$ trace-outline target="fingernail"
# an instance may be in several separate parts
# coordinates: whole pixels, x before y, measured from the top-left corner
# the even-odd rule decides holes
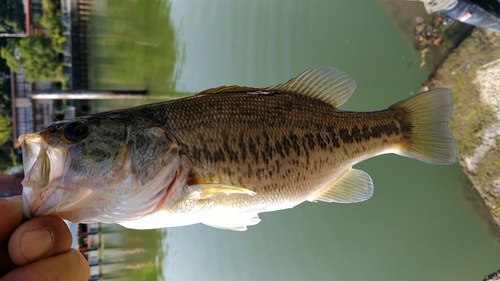
[[[2,198],[8,201],[22,201],[22,197],[20,194],[19,196],[5,197]]]
[[[33,261],[45,256],[51,251],[54,242],[52,233],[46,229],[40,228],[42,229],[37,229],[31,230],[23,234],[21,241],[21,251],[25,258],[31,261]]]

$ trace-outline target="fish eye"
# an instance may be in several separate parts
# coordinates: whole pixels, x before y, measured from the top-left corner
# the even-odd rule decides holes
[[[88,134],[90,130],[90,129],[87,123],[81,120],[74,120],[65,125],[63,129],[63,135],[66,140],[70,142],[77,142],[83,140]]]

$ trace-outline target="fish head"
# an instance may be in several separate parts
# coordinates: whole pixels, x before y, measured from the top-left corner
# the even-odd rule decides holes
[[[175,154],[175,149],[171,150],[171,143],[159,128],[137,129],[138,125],[133,118],[108,116],[106,118],[80,117],[72,120],[55,122],[40,132],[20,136],[19,140],[22,148],[25,177],[23,181],[23,215],[28,218],[44,215],[55,215],[74,222],[118,222],[140,216],[154,207],[164,194],[161,189],[175,178],[178,161],[158,160],[159,155],[167,158],[169,151]],[[166,151],[150,151],[150,146],[158,147]],[[151,163],[158,165],[152,167]]]
[[[25,177],[23,181],[24,216],[29,217],[50,214],[65,215],[63,214],[82,208],[82,203],[88,207],[88,202],[97,202],[95,194],[95,186],[106,181],[113,187],[111,178],[113,171],[117,172],[126,161],[127,151],[126,147],[127,129],[124,123],[113,120],[100,120],[82,117],[73,120],[54,122],[41,132],[22,135],[19,139],[22,148]],[[68,219],[77,219],[70,216]]]

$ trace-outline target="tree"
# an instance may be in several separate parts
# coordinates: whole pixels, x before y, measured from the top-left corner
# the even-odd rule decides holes
[[[25,37],[21,39],[10,38],[6,46],[1,49],[1,57],[5,59],[9,68],[16,73],[21,66],[24,71],[24,79],[29,82],[33,82],[38,80],[45,81],[55,81],[60,82],[64,85],[66,81],[63,74],[63,70],[62,66],[59,62],[59,55],[64,49],[63,45],[66,39],[62,34],[62,29],[59,20],[62,14],[60,8],[59,1],[51,0],[42,0],[43,15],[40,22],[46,31],[46,34],[39,37]],[[13,0],[4,0],[8,2]]]
[[[8,40],[8,42],[6,46],[1,48],[0,53],[1,57],[6,60],[7,67],[8,66],[11,70],[12,71],[17,71],[20,66],[20,61],[16,56],[15,54],[18,44],[17,40]]]
[[[63,82],[64,78],[62,69],[62,65],[58,63],[58,54],[52,49],[52,42],[50,38],[40,37],[26,37],[16,41],[10,40],[6,47],[2,48],[1,53],[2,58],[6,59],[8,65],[12,71],[17,71],[21,65],[25,71],[23,73],[25,81],[32,82],[39,80],[44,81],[58,81]]]
[[[12,137],[12,132],[11,121],[7,117],[2,114],[1,116],[0,114],[0,146],[2,146],[9,141]]]
[[[42,0],[43,14],[40,23],[45,29],[52,41],[52,47],[56,52],[61,53],[63,52],[63,45],[66,40],[64,36],[62,36],[62,30],[61,25],[59,20],[62,16],[60,5],[60,1],[48,0]]]
[[[5,33],[19,33],[23,31],[24,27],[24,13],[22,1],[16,0],[2,0],[2,4],[0,6],[0,32]]]
[[[0,110],[0,173],[6,173],[11,167],[20,165],[22,161],[21,155],[15,152],[13,148],[12,130],[10,118],[6,117],[5,112],[6,111]]]
[[[62,77],[62,67],[58,62],[58,57],[56,52],[52,48],[52,42],[49,38],[39,37],[27,37],[19,40],[19,49],[21,60],[21,64],[24,69],[24,78],[31,83],[37,80],[48,81],[61,81]]]

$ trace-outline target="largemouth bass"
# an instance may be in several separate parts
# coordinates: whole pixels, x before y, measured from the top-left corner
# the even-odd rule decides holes
[[[258,213],[291,208],[305,201],[352,203],[369,199],[373,193],[373,182],[366,172],[352,168],[354,164],[379,154],[394,153],[434,164],[447,164],[455,162],[456,156],[454,141],[447,127],[452,108],[450,90],[437,89],[408,98],[380,111],[370,112],[351,112],[337,109],[354,91],[356,83],[343,72],[334,68],[323,67],[308,70],[287,82],[273,87],[259,88],[236,86],[225,86],[204,91],[192,97],[92,115],[53,123],[41,132],[20,136],[25,173],[23,195],[25,216],[55,215],[73,222],[95,222],[118,223],[130,228],[142,229],[189,225],[199,223],[223,229],[242,230],[259,222]]]

